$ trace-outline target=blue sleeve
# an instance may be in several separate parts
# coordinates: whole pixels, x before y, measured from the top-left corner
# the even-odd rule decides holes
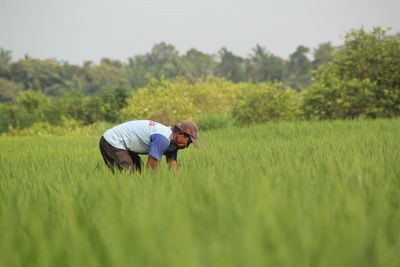
[[[166,137],[160,134],[154,134],[150,136],[150,149],[148,154],[154,158],[158,160],[161,160],[162,156],[165,152],[165,151],[168,147],[170,142],[169,141]]]

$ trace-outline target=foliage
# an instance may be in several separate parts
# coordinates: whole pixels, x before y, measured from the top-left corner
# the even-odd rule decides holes
[[[5,66],[11,62],[12,58],[12,51],[6,50],[2,48],[0,48],[0,68]]]
[[[28,127],[34,123],[47,120],[51,112],[51,104],[50,100],[47,96],[42,93],[28,90],[20,93],[17,97],[14,103],[8,103],[0,104],[0,133],[6,131],[10,129],[15,128],[19,129]]]
[[[219,50],[219,55],[220,61],[216,68],[216,75],[219,77],[224,77],[229,80],[234,82],[238,82],[246,80],[245,73],[245,60],[241,57],[236,55],[224,47]]]
[[[150,52],[129,58],[127,63],[103,57],[98,65],[89,61],[80,66],[54,60],[42,60],[29,58],[11,62],[11,51],[0,49],[0,103],[0,133],[12,129],[22,129],[40,122],[60,126],[64,117],[86,125],[102,121],[117,123],[125,120],[150,118],[170,125],[184,118],[200,119],[207,125],[222,123],[225,114],[232,114],[241,123],[255,123],[281,119],[292,119],[303,114],[304,118],[319,119],[396,117],[400,115],[400,35],[391,36],[384,30],[376,28],[370,32],[360,29],[347,33],[343,47],[333,47],[330,42],[320,44],[312,53],[313,59],[309,58],[310,49],[301,45],[285,60],[270,53],[261,45],[257,44],[246,58],[239,56],[225,48],[220,49],[217,54],[207,54],[192,48],[182,55],[173,45],[162,42],[154,45]],[[302,94],[296,94],[287,87],[292,88]],[[309,80],[313,72],[311,86]]]
[[[128,59],[128,63],[126,67],[126,71],[128,78],[129,85],[133,88],[139,88],[144,87],[149,79],[150,75],[149,77],[148,70],[146,64],[146,57],[142,55],[138,55],[136,56]]]
[[[250,60],[247,64],[247,75],[250,80],[255,83],[262,82],[270,82],[283,81],[286,68],[286,62],[282,59],[267,52],[265,47],[263,47],[260,45],[256,45],[252,52],[253,52],[250,56]]]
[[[101,120],[111,122],[116,122],[121,120],[121,110],[127,106],[127,99],[133,94],[130,88],[126,86],[117,86],[119,87],[104,88],[100,93],[98,97],[99,101],[98,102],[98,106],[94,106],[92,109],[100,114],[101,118],[95,118],[94,121],[98,121]]]
[[[260,83],[258,84],[248,84],[244,87],[243,87],[233,108],[233,117],[243,124],[262,123],[272,120],[288,120],[296,118],[299,114],[300,99],[298,94],[292,89],[280,83]]]
[[[111,65],[104,64],[102,65],[94,66],[87,68],[85,68],[85,72],[86,80],[88,84],[85,89],[84,93],[89,95],[100,92],[102,89],[126,85],[128,82],[126,78],[122,69]]]
[[[159,78],[168,79],[173,79],[184,74],[183,66],[184,65],[178,52],[174,46],[163,42],[153,45],[150,52],[143,55],[138,55],[129,59],[129,63],[127,67],[128,78],[130,83],[133,88],[140,88],[146,85],[147,81],[152,78],[161,79]]]
[[[195,119],[201,114],[210,114],[228,110],[234,104],[235,94],[239,91],[240,85],[221,79],[214,79],[208,83],[198,82],[192,85],[186,79],[180,78],[173,81],[168,81],[164,79],[157,80],[153,79],[149,82],[147,86],[136,91],[128,100],[128,104],[122,111],[125,119],[129,120],[146,118],[162,122],[166,124],[173,124],[183,119]]]
[[[295,89],[295,90],[300,91],[308,87],[310,80],[310,72],[312,65],[311,61],[308,59],[307,54],[310,49],[302,45],[297,47],[296,51],[289,56],[289,59],[287,71],[285,79],[285,83]]]
[[[23,87],[22,85],[0,77],[0,102],[9,102],[15,100],[15,99],[20,91],[22,91]]]
[[[214,114],[216,113],[230,111],[234,105],[236,100],[236,97],[239,92],[245,85],[242,83],[237,84],[226,80],[222,78],[215,78],[208,82],[202,82],[200,81],[196,83],[190,88],[193,99],[193,103],[199,110],[201,114]]]
[[[30,125],[35,122],[32,122],[32,116],[28,111],[13,104],[9,103],[0,103],[0,133],[5,132],[10,128],[13,127],[18,128],[22,128],[30,126]]]
[[[24,119],[27,123],[27,125],[33,124],[33,123],[46,120],[51,108],[51,99],[43,93],[29,90],[28,91],[24,91],[19,94],[15,100],[15,104],[17,108],[23,111],[23,114],[28,114]]]
[[[127,105],[126,99],[132,94],[130,88],[125,86],[117,86],[119,87],[103,88],[98,94],[88,97],[81,93],[70,93],[66,94],[62,97],[53,100],[51,121],[53,124],[57,124],[57,120],[63,116],[79,121],[85,124],[89,124],[101,121],[116,122],[120,120],[121,114],[120,110]]]
[[[95,100],[96,99],[84,96],[84,94],[77,92],[73,92],[69,93],[65,93],[62,97],[58,98],[53,101],[52,110],[52,117],[50,121],[54,124],[57,124],[60,118],[64,116],[64,117],[79,121],[86,123],[92,123],[94,122],[93,118],[97,116],[96,115],[98,111],[96,110],[92,113],[93,110],[89,108],[91,100]]]
[[[61,69],[60,65],[56,62],[52,60],[45,60],[31,59],[29,58],[10,63],[6,66],[7,72],[9,76],[8,79],[14,81],[14,82],[23,84],[25,90],[39,91],[45,94],[50,96],[54,96],[59,95],[64,86],[64,80],[61,74]]]
[[[327,42],[327,43],[320,43],[316,49],[314,49],[314,58],[312,62],[312,69],[317,69],[318,67],[323,65],[331,61],[333,57],[333,53],[335,50],[336,49],[332,46],[331,42]]]
[[[200,80],[206,82],[211,80],[214,75],[215,69],[217,64],[214,59],[212,55],[209,55],[192,48],[186,52],[182,59],[183,61],[184,76],[192,83]]]
[[[340,118],[352,118],[363,116],[372,118],[381,117],[391,117],[400,115],[400,41],[388,35],[386,31],[375,27],[370,33],[362,29],[353,31],[346,35],[345,46],[334,54],[333,61],[319,68],[314,74],[311,88],[303,93],[304,97],[303,109],[307,118],[333,119]]]
[[[28,127],[24,128],[19,128],[9,127],[8,131],[0,135],[1,136],[100,136],[108,129],[113,126],[111,124],[103,122],[99,122],[89,125],[83,125],[81,121],[76,120],[64,117],[61,117],[59,122],[57,125],[51,124],[48,122],[36,122]]]
[[[128,63],[108,58],[102,58],[98,66],[90,61],[84,62],[83,66],[72,65],[64,61],[59,62],[53,59],[41,60],[28,57],[11,63],[11,52],[1,48],[0,59],[0,77],[22,85],[24,90],[40,91],[51,97],[60,97],[68,93],[83,93],[86,97],[98,94],[105,88],[128,86],[132,89],[143,88],[151,78],[172,80],[182,76],[192,83],[199,81],[208,82],[217,76],[233,82],[270,82],[281,81],[300,89],[300,83],[308,83],[309,76],[303,75],[309,68],[303,69],[305,65],[293,63],[297,57],[291,56],[290,64],[281,58],[267,52],[265,48],[257,44],[250,55],[246,58],[237,55],[225,48],[221,48],[217,54],[207,54],[193,48],[189,49],[185,54],[181,55],[173,45],[162,42],[153,46],[150,52],[128,58]],[[321,47],[321,53],[316,54],[316,58],[312,65],[316,67],[328,57],[325,57],[326,47]],[[299,55],[297,59],[303,55],[297,51],[294,55]]]
[[[167,124],[173,124],[185,118],[192,119],[199,114],[199,109],[194,104],[192,100],[193,98],[191,94],[190,85],[186,80],[180,79],[173,82],[163,79],[157,80],[152,78],[145,87],[139,89],[134,93],[132,97],[127,100],[128,104],[121,112],[126,120],[143,119],[149,119],[158,121]]]
[[[28,91],[24,91],[19,94],[15,101],[16,105],[20,106],[27,110],[27,111],[31,113],[36,112],[40,112],[44,114],[47,109],[49,108],[50,104],[50,98],[44,94],[43,93],[29,90]]]
[[[13,103],[8,103],[0,104],[0,133],[13,129],[13,131],[18,131],[28,127],[35,123],[40,126],[32,127],[29,131],[42,127],[46,128],[46,125],[58,126],[62,126],[66,120],[78,121],[80,124],[85,125],[103,121],[114,122],[120,121],[121,112],[120,111],[127,104],[126,100],[131,93],[129,87],[116,87],[104,89],[100,93],[94,96],[88,97],[78,92],[70,92],[65,94],[61,97],[51,99],[42,93],[30,90],[21,92]]]
[[[47,96],[58,97],[68,92],[81,92],[88,96],[100,92],[102,88],[128,85],[133,89],[144,87],[150,78],[173,80],[180,76],[185,76],[192,84],[198,80],[209,81],[214,77],[221,77],[234,82],[248,82],[284,81],[298,88],[296,76],[308,71],[308,68],[301,70],[305,65],[299,64],[294,68],[281,58],[266,52],[265,48],[257,44],[248,58],[241,57],[226,48],[221,48],[217,55],[204,53],[193,48],[189,49],[185,54],[181,55],[173,45],[162,42],[153,46],[150,52],[128,58],[128,63],[108,58],[102,58],[98,66],[89,61],[84,63],[83,66],[72,65],[64,61],[34,59],[29,57],[11,63],[11,52],[1,48],[0,56],[3,63],[0,67],[0,77],[25,85],[24,89],[44,92]],[[324,55],[326,48],[321,46],[322,52],[315,55],[327,59]],[[316,67],[322,58],[316,58],[312,65]],[[303,56],[296,51],[293,55]]]
[[[22,129],[10,127],[7,132],[6,136],[38,136],[65,135],[69,135],[75,130],[80,128],[81,124],[77,121],[71,119],[67,120],[66,118],[60,125],[51,125],[50,123],[41,121],[42,122],[36,122],[28,127]]]

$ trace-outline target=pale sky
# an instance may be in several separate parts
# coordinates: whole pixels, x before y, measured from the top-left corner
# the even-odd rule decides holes
[[[257,43],[263,46],[271,53],[286,59],[300,45],[304,45],[314,50],[320,43],[331,41],[333,45],[342,44],[345,33],[352,29],[357,29],[362,26],[369,31],[373,26],[392,27],[391,34],[400,32],[400,0],[273,0],[141,0],[0,0],[0,47],[13,52],[13,60],[21,59],[26,54],[34,58],[64,60],[74,64],[80,64],[89,59],[96,63],[103,57],[125,61],[130,57],[149,52],[154,44],[164,42],[174,45],[182,55],[192,47],[208,54],[217,53],[220,48],[225,47],[239,56],[247,56]]]

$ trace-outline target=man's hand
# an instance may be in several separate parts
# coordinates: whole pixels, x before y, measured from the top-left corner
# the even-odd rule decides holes
[[[153,172],[157,171],[158,164],[158,160],[149,155],[148,157],[147,166],[149,168],[153,171],[155,171]]]
[[[166,159],[170,169],[175,170],[173,171],[178,172],[179,170],[179,166],[177,160],[174,160],[168,157],[166,157]]]

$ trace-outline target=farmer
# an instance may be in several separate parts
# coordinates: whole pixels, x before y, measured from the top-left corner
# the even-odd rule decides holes
[[[141,171],[142,166],[142,162],[139,154],[148,154],[147,166],[155,172],[159,162],[164,154],[170,168],[178,172],[179,167],[177,159],[177,154],[178,150],[186,148],[192,143],[199,148],[198,137],[198,127],[192,120],[184,120],[172,127],[166,126],[154,121],[146,120],[138,120],[123,123],[108,130],[104,133],[100,140],[100,151],[107,166],[114,172],[114,169],[134,171]]]

